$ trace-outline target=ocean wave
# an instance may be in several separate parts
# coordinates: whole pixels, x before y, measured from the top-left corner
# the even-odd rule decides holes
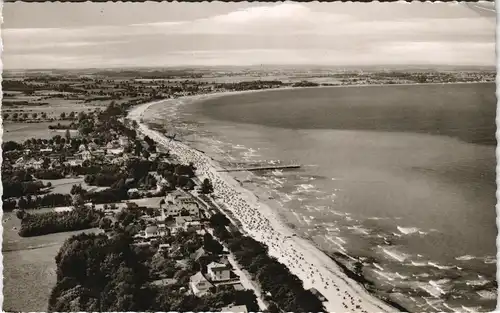
[[[380,271],[384,271],[384,268],[379,265],[380,264],[374,263],[373,262],[373,266],[380,270]]]
[[[441,265],[437,263],[433,262],[428,262],[428,265],[442,270],[457,268],[455,265],[448,266],[444,265]]]
[[[467,307],[463,305],[461,306],[464,311],[472,313],[480,312],[483,309],[480,307]]]
[[[234,145],[232,145],[233,150],[234,149],[239,149],[237,150],[243,149],[247,149],[245,146],[238,144]]]
[[[478,274],[479,279],[474,280],[470,280],[466,281],[466,285],[471,286],[475,286],[475,287],[479,286],[483,286],[490,282],[486,279],[479,275]]]
[[[434,297],[434,298],[438,298],[445,294],[444,290],[442,290],[440,286],[435,284],[431,284],[432,281],[428,283],[420,283],[419,282],[418,287],[426,292],[430,295]]]
[[[413,277],[418,278],[426,278],[430,277],[430,274],[426,273],[422,273],[418,274],[412,274]]]
[[[445,302],[443,300],[439,299],[433,299],[425,298],[424,296],[423,300],[424,299],[428,306],[429,306],[434,310],[437,312],[441,312],[443,310],[439,308],[439,305],[441,305]]]
[[[326,241],[329,242],[337,247],[343,252],[345,253],[346,251],[345,247],[342,245],[346,242],[343,239],[340,241],[341,238],[340,238],[336,236],[335,237],[329,236],[325,236]]]
[[[395,278],[390,275],[391,274],[387,272],[383,272],[378,270],[374,270],[375,273],[384,278],[388,280],[389,281],[394,281]]]
[[[345,216],[349,216],[350,214],[351,213],[340,212],[335,210],[331,210],[330,212],[335,215],[344,217]]]
[[[477,291],[477,293],[480,297],[484,299],[491,300],[497,299],[497,293],[492,291],[486,290],[479,290],[481,291]]]
[[[370,230],[362,227],[363,226],[357,225],[353,225],[355,226],[348,226],[347,229],[350,230],[355,233],[363,235],[368,235],[370,234]]]
[[[454,258],[459,261],[467,261],[472,260],[476,258],[475,256],[468,255],[464,255],[462,256]]]
[[[294,198],[294,197],[289,195],[289,194],[284,193],[280,193],[279,196],[284,203],[289,202],[295,199]]]
[[[390,250],[386,248],[382,248],[382,252],[391,258],[399,262],[401,262],[405,261],[408,257],[409,256],[401,252],[394,250]]]
[[[401,273],[397,272],[394,274],[401,279],[405,280],[409,278],[409,276],[400,274]]]
[[[426,262],[420,262],[412,261],[410,262],[412,266],[422,267],[424,266],[428,266],[428,263]]]
[[[486,264],[493,264],[497,262],[497,261],[495,256],[487,256],[483,258],[483,262]]]
[[[415,233],[419,231],[419,228],[413,227],[409,227],[405,228],[403,227],[397,226],[397,228],[401,233],[406,235]]]
[[[370,220],[388,220],[392,218],[387,217],[369,217],[365,219]]]
[[[317,193],[321,193],[321,191],[317,190],[315,186],[310,184],[300,184],[298,185],[294,185],[298,188],[296,190],[291,193],[294,194],[306,194]]]
[[[273,170],[271,173],[276,176],[283,176],[283,171],[278,169],[279,170]]]

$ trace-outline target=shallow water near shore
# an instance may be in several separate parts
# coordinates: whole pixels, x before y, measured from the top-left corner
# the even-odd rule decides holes
[[[168,105],[157,104],[148,111],[149,121],[163,128],[167,133],[179,135],[187,144],[202,150],[225,166],[233,167],[245,164],[299,163],[304,166],[299,170],[240,173],[236,176],[244,186],[272,205],[295,231],[335,257],[335,252],[348,256],[335,258],[351,268],[359,260],[363,266],[355,268],[374,285],[370,289],[412,311],[492,311],[496,305],[496,297],[495,152],[495,86],[491,84],[453,84],[446,85],[306,89],[275,91],[219,97],[202,101],[178,100]]]

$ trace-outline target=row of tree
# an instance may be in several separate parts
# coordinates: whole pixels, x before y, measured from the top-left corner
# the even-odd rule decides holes
[[[60,232],[73,231],[87,229],[97,227],[103,213],[92,209],[76,208],[74,210],[62,212],[53,212],[37,213],[31,214],[27,213],[17,217],[21,217],[21,227],[19,231],[19,235],[25,237],[42,235]]]
[[[279,262],[276,258],[269,256],[267,246],[247,236],[243,236],[239,231],[235,231],[229,232],[226,227],[229,225],[229,220],[221,214],[217,212],[210,220],[211,224],[214,229],[214,235],[223,241],[234,255],[239,264],[249,271],[252,276],[260,285],[264,294],[268,293],[271,295],[268,300],[271,304],[270,311],[301,312],[324,312],[325,310],[321,301],[310,291],[304,289],[302,282],[296,275],[292,274],[286,266]]]
[[[72,200],[70,195],[54,193],[55,194],[48,194],[40,196],[24,196],[18,199],[4,199],[2,207],[3,211],[11,211],[17,208],[22,210],[29,209],[37,209],[42,208],[64,206],[68,206],[72,204]]]

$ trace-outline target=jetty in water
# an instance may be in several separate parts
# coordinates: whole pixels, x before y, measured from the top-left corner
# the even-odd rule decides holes
[[[226,172],[245,171],[256,171],[265,170],[286,169],[296,169],[301,167],[301,165],[297,164],[290,164],[288,165],[273,165],[261,166],[245,167],[231,168],[221,169],[217,171],[220,172]]]

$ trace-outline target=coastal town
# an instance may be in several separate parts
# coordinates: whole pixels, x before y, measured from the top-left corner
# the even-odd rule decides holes
[[[209,178],[201,180],[200,171],[192,162],[185,162],[166,147],[144,134],[136,120],[127,118],[127,109],[140,101],[149,101],[159,96],[141,94],[142,99],[119,104],[113,99],[106,108],[98,107],[85,111],[64,113],[50,117],[40,113],[40,118],[50,122],[51,138],[31,138],[21,142],[10,140],[3,143],[2,181],[4,186],[3,201],[3,212],[12,211],[20,222],[19,229],[13,228],[22,237],[42,236],[52,233],[96,229],[92,232],[70,237],[61,248],[56,258],[58,277],[49,299],[49,311],[151,310],[248,312],[253,311],[269,311],[278,312],[295,310],[314,311],[325,310],[316,289],[306,290],[293,274],[282,264],[268,255],[266,246],[245,235],[227,218],[219,204],[213,199],[214,187]],[[117,284],[129,284],[106,299],[92,297]],[[84,274],[91,268],[100,269],[91,276]],[[117,279],[106,280],[110,276]]]
[[[236,83],[211,81],[204,73],[182,72],[111,72],[105,73],[25,73],[22,79],[11,73],[4,82],[4,130],[2,174],[4,212],[12,212],[21,224],[12,230],[24,238],[71,231],[86,231],[67,238],[56,257],[57,280],[48,300],[48,311],[141,311],[310,312],[337,311],[370,312],[391,309],[383,303],[357,295],[360,287],[332,274],[321,255],[310,256],[306,245],[250,194],[241,188],[205,154],[191,148],[180,141],[151,129],[141,119],[147,108],[161,100],[193,95],[250,90],[349,85],[469,82],[494,80],[494,72],[414,73],[336,73],[334,81],[318,82],[301,74],[292,82],[275,79],[240,81]],[[16,138],[9,128],[27,124],[33,130]]]

